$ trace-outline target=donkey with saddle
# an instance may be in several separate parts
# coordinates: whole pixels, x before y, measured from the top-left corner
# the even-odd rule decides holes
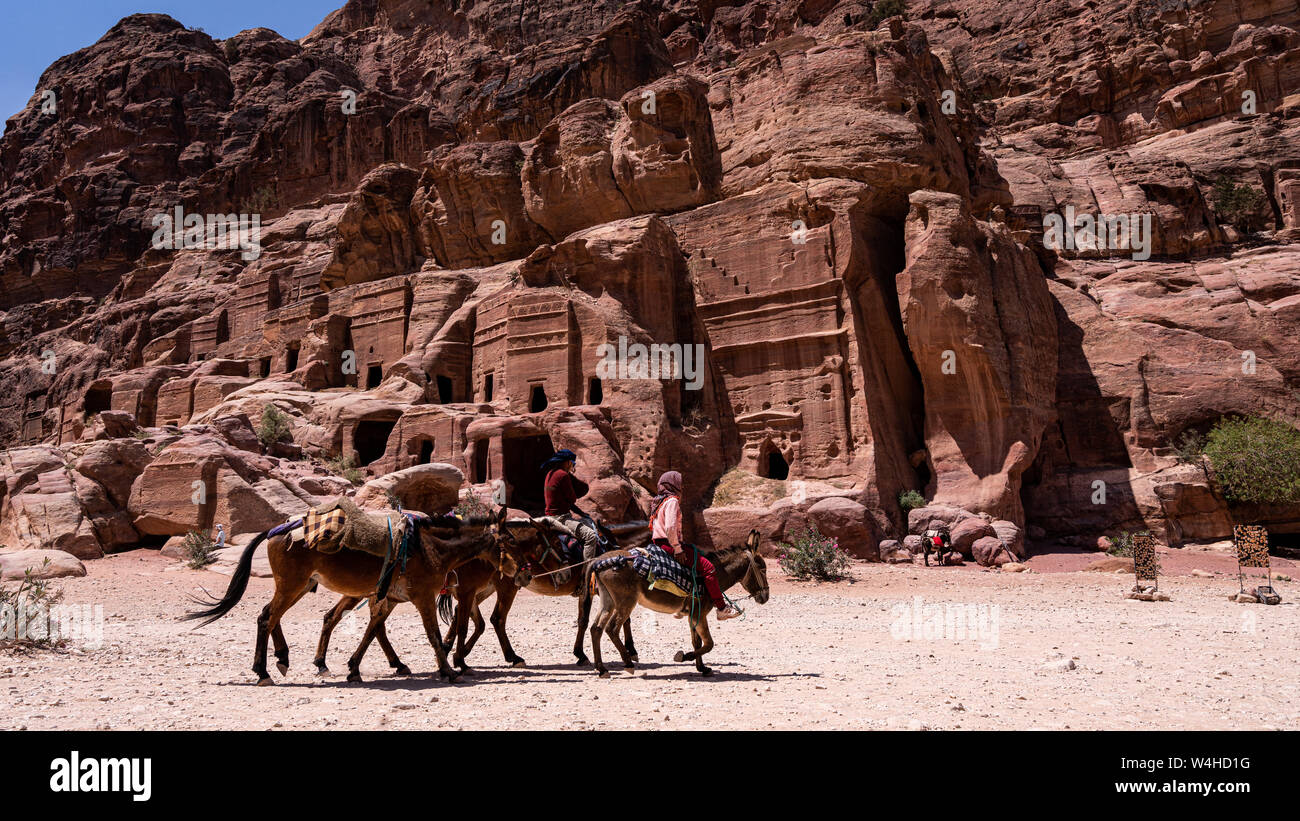
[[[509,578],[520,572],[516,542],[501,535],[506,508],[493,517],[475,517],[468,520],[399,512],[396,517],[363,513],[350,499],[342,499],[312,510],[302,517],[257,535],[243,552],[223,597],[196,600],[205,608],[185,615],[185,619],[203,619],[200,627],[220,618],[236,607],[247,588],[254,552],[265,541],[275,584],[274,594],[259,616],[253,669],[260,685],[273,684],[265,666],[268,638],[274,642],[278,669],[285,676],[289,666],[288,646],[279,623],[285,612],[319,583],[347,597],[370,600],[370,620],[359,646],[349,660],[349,681],[360,681],[359,664],[370,642],[378,635],[391,664],[400,675],[411,673],[397,658],[382,631],[384,621],[396,604],[408,601],[416,605],[437,658],[440,675],[454,681],[459,675],[448,664],[437,626],[437,597],[451,571],[481,557]],[[515,580],[527,584],[526,576]]]

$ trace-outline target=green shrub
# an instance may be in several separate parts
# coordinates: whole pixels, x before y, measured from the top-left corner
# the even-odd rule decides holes
[[[182,547],[182,555],[189,568],[200,569],[215,561],[214,551],[215,547],[214,541],[207,535],[198,531],[191,531],[185,535]]]
[[[835,581],[845,577],[849,564],[848,554],[840,547],[836,539],[822,535],[815,525],[809,525],[796,533],[790,542],[781,544],[782,551],[779,557],[779,564],[788,575],[797,579],[815,579],[825,581]]]
[[[268,447],[277,442],[291,438],[291,428],[289,416],[272,404],[268,403],[264,408],[256,431],[256,435],[261,443]]]
[[[1126,532],[1121,533],[1116,536],[1111,538],[1111,546],[1107,553],[1108,555],[1127,558],[1133,558],[1133,547],[1134,537],[1138,534],[1135,532]]]
[[[1108,555],[1125,558],[1134,558],[1134,545],[1137,535],[1149,535],[1149,531],[1143,530],[1141,531],[1125,531],[1111,538],[1112,546],[1107,552]],[[1156,571],[1160,572],[1158,553],[1155,559]]]
[[[242,201],[238,210],[243,213],[252,214],[259,214],[274,210],[278,205],[278,198],[275,186],[267,185],[258,188]]]
[[[906,19],[906,0],[878,0],[872,8],[867,20],[868,26],[873,28],[886,19],[896,16],[902,16]]]
[[[1223,220],[1243,231],[1250,232],[1256,220],[1256,212],[1261,202],[1261,195],[1252,187],[1245,184],[1235,184],[1225,176],[1221,176],[1215,182],[1212,191],[1215,213]]]
[[[494,511],[489,504],[473,493],[469,493],[460,500],[453,510],[454,514],[463,519],[467,519],[474,516],[483,517],[492,515]]]
[[[1229,502],[1253,504],[1284,504],[1300,501],[1300,430],[1282,422],[1258,417],[1229,417],[1219,421],[1209,433],[1205,446],[1205,453],[1209,458],[1214,482]]]
[[[0,583],[0,618],[18,620],[26,624],[40,623],[43,618],[48,625],[49,610],[62,600],[62,591],[51,588],[47,580],[33,578],[32,568],[28,568],[23,579],[15,589]],[[18,633],[17,624],[6,623],[0,630],[0,649],[22,648],[56,649],[66,643],[65,639],[56,636],[52,637],[45,630],[43,635],[34,637],[28,633]],[[44,562],[45,567],[51,562],[47,557]],[[23,614],[22,618],[18,619],[18,614]]]
[[[1174,448],[1174,454],[1177,462],[1181,464],[1199,464],[1204,454],[1206,439],[1205,435],[1195,430],[1189,430],[1183,432]]]
[[[898,499],[899,505],[905,517],[912,509],[923,507],[927,504],[923,495],[917,491],[913,490],[908,490],[900,493]]]
[[[361,485],[364,481],[364,475],[358,468],[355,458],[341,454],[326,461],[326,466],[334,473],[341,476],[353,485]]]

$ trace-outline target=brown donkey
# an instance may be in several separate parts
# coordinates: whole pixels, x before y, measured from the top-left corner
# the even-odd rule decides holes
[[[566,597],[575,595],[581,582],[581,568],[574,568],[562,584],[554,572],[564,567],[545,528],[529,521],[510,520],[501,527],[501,540],[512,543],[514,555],[523,557],[525,569],[518,574],[503,573],[488,560],[476,559],[461,565],[449,579],[448,586],[454,590],[455,610],[452,616],[443,620],[451,622],[442,645],[444,652],[450,652],[455,641],[456,650],[451,663],[463,671],[469,670],[465,659],[484,630],[485,624],[479,606],[495,591],[498,599],[490,618],[506,662],[516,667],[525,666],[525,660],[514,651],[506,631],[506,621],[520,586],[545,596]],[[319,671],[326,672],[325,658],[331,632],[347,611],[359,603],[361,598],[344,596],[325,616],[315,661]],[[580,667],[588,662],[583,646],[590,617],[591,598],[580,598],[574,654]],[[376,636],[391,665],[396,669],[401,664],[381,628]],[[625,639],[629,654],[635,662],[637,657],[629,624],[625,624]],[[472,619],[476,625],[473,634],[466,639],[468,622]],[[440,604],[448,601],[449,594],[440,595]]]
[[[458,640],[453,661],[458,667],[465,668],[465,659],[483,631],[484,622],[478,606],[495,590],[497,599],[490,619],[507,663],[517,667],[525,666],[525,660],[515,653],[507,634],[506,625],[509,613],[520,587],[480,563],[467,564],[457,572],[456,604],[455,613],[443,647],[450,651],[453,637]],[[567,567],[555,548],[554,534],[535,522],[510,521],[504,530],[516,539],[519,553],[525,557],[525,566],[532,576],[531,583],[522,586],[537,594],[555,597],[578,596],[577,630],[573,651],[579,667],[589,662],[583,647],[591,611],[592,596],[590,590],[582,591],[583,567],[568,568],[570,572],[561,583],[557,572]],[[625,624],[625,640],[629,656],[635,661],[637,656],[629,624]],[[467,625],[471,618],[475,623],[475,632],[466,640]]]
[[[710,675],[713,671],[702,663],[702,657],[714,647],[706,616],[713,606],[698,584],[699,601],[694,602],[664,591],[648,588],[644,579],[628,564],[593,573],[600,593],[600,610],[590,628],[596,672],[602,677],[608,677],[608,672],[603,664],[600,647],[602,630],[607,633],[622,657],[626,672],[634,671],[634,660],[618,637],[618,627],[627,623],[637,604],[662,613],[686,613],[689,617],[693,650],[675,654],[675,661],[693,660],[701,675]],[[764,561],[757,550],[760,539],[759,530],[750,531],[745,543],[721,550],[708,556],[715,566],[718,584],[724,591],[739,582],[758,604],[766,603],[770,594]]]
[[[244,550],[223,598],[201,601],[207,609],[187,614],[184,619],[204,619],[200,627],[222,617],[237,605],[247,587],[254,551],[264,540],[275,582],[275,593],[258,618],[253,670],[258,676],[258,686],[273,684],[265,666],[268,637],[274,641],[277,665],[282,675],[288,671],[288,647],[279,623],[284,614],[318,583],[355,600],[373,596],[383,568],[383,559],[362,551],[343,549],[331,554],[301,547],[290,549],[284,535],[269,538],[262,532]],[[384,600],[370,603],[370,621],[357,649],[349,660],[349,681],[360,681],[359,665],[368,646],[383,625],[384,620],[398,602],[411,601],[419,611],[428,636],[437,656],[439,673],[453,682],[460,675],[449,666],[441,644],[437,622],[436,600],[448,573],[466,562],[480,557],[489,558],[498,543],[498,530],[507,513],[503,507],[497,517],[474,518],[464,523],[425,519],[418,520],[419,549],[411,551],[405,570],[396,574]],[[503,542],[495,558],[508,569],[515,566]],[[409,672],[391,653],[389,659],[400,672]]]

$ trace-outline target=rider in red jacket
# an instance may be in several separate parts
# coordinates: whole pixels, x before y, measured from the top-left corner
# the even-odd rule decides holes
[[[545,515],[537,520],[571,534],[582,543],[584,560],[592,560],[600,553],[599,535],[588,522],[586,514],[576,506],[577,499],[586,494],[586,485],[572,475],[576,464],[576,453],[563,448],[543,463],[542,468],[546,472],[544,484]],[[584,576],[584,583],[575,591],[575,595],[582,595],[585,590],[586,580]]]

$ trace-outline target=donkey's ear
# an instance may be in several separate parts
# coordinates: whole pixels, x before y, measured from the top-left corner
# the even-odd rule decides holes
[[[500,525],[504,523],[507,517],[508,509],[504,504],[499,509],[496,519],[496,523]]]

